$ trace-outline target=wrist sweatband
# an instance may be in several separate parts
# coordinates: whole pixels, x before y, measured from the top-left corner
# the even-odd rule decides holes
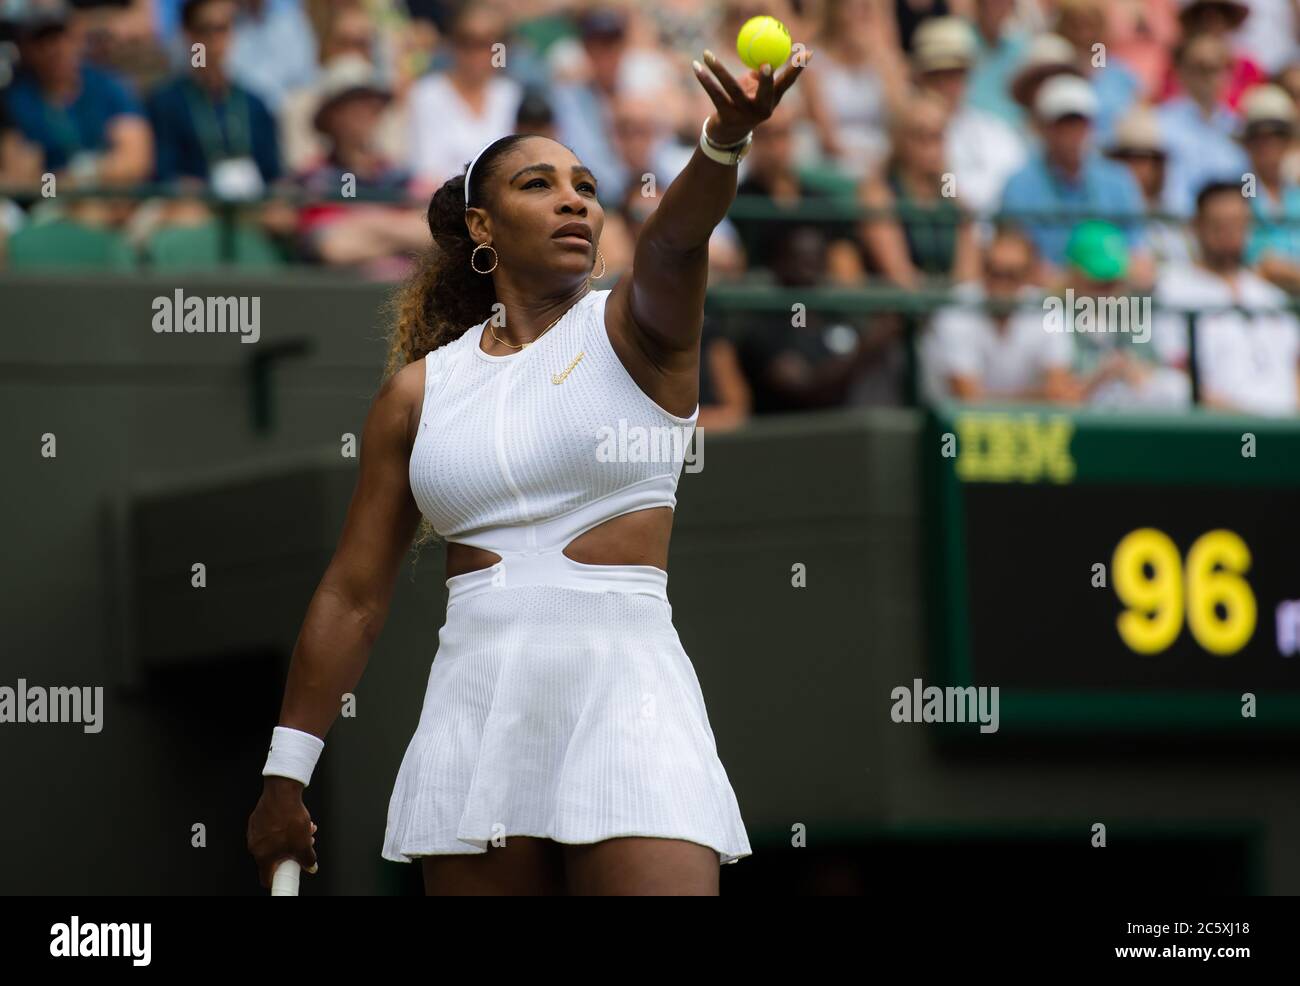
[[[310,778],[324,745],[323,740],[312,734],[289,727],[278,726],[273,729],[272,742],[267,760],[262,772],[263,776],[281,776],[297,780],[305,786],[309,784]]]

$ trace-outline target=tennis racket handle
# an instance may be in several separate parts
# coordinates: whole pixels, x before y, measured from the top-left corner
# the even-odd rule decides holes
[[[299,885],[301,866],[296,860],[285,859],[278,864],[273,873],[271,896],[297,896],[299,892]]]

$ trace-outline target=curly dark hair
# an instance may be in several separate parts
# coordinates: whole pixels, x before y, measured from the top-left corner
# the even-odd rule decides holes
[[[392,318],[385,378],[462,335],[470,327],[488,318],[497,299],[492,277],[473,271],[470,260],[474,246],[465,217],[465,172],[446,180],[434,193],[427,208],[427,223],[434,243],[418,258],[415,270],[394,295],[389,306]],[[500,160],[519,143],[536,135],[516,133],[497,139],[480,154],[472,172],[468,206],[481,207],[487,204],[484,191],[488,178],[498,170]],[[490,260],[482,256],[475,259],[480,268],[490,266]]]
[[[392,323],[388,336],[388,351],[384,374],[385,380],[428,353],[463,335],[471,326],[488,319],[497,300],[492,276],[475,273],[469,260],[474,247],[465,218],[465,172],[446,180],[432,195],[426,216],[433,243],[417,260],[416,269],[399,287],[387,304]],[[469,205],[479,207],[487,205],[484,190],[489,177],[498,170],[500,159],[519,143],[535,134],[510,134],[490,144],[477,158],[471,178]],[[427,518],[421,518],[413,545],[417,558],[422,545],[439,540]],[[486,257],[475,260],[481,269],[490,265]]]

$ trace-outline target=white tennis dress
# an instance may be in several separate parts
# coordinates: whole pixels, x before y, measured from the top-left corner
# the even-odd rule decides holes
[[[752,853],[735,795],[718,757],[699,682],[672,623],[665,571],[649,565],[594,565],[571,560],[562,550],[574,537],[619,514],[676,503],[676,489],[698,413],[681,418],[659,407],[630,377],[609,342],[603,315],[609,290],[589,291],[548,331],[521,352],[495,357],[479,348],[487,321],[427,355],[424,406],[408,470],[413,495],[424,515],[445,539],[489,550],[502,558],[490,567],[448,578],[448,606],[417,729],[402,759],[389,807],[383,858],[404,863],[424,855],[480,853],[507,836],[539,836],[566,843],[590,843],[624,835],[683,839],[711,847],[725,864]]]

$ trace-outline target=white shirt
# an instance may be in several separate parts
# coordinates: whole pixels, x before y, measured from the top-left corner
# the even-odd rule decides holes
[[[1160,274],[1155,287],[1155,303],[1185,311],[1236,304],[1259,313],[1248,316],[1234,311],[1200,314],[1197,323],[1197,361],[1202,395],[1228,401],[1238,410],[1267,415],[1294,415],[1300,408],[1300,388],[1297,383],[1297,370],[1300,366],[1300,321],[1282,309],[1288,298],[1281,290],[1245,268],[1235,278],[1236,298],[1229,283],[1198,266],[1188,265],[1171,266]],[[1173,365],[1184,365],[1187,359],[1186,315],[1168,311],[1156,318],[1152,338],[1162,359]]]
[[[1251,12],[1233,37],[1238,49],[1253,57],[1268,74],[1276,73],[1300,55],[1300,48],[1296,41],[1295,14],[1290,0],[1243,0]]]
[[[888,127],[883,85],[870,60],[860,65],[845,65],[824,52],[817,56],[823,59],[818,69],[823,96],[843,151],[842,158],[835,163],[855,177],[864,177],[884,159],[889,149]]]
[[[929,392],[930,399],[952,399],[949,381],[950,376],[967,376],[979,379],[987,396],[993,398],[1041,386],[1048,370],[1069,368],[1073,355],[1072,336],[1067,333],[1048,331],[1039,293],[1028,287],[1022,294],[1024,307],[1011,313],[1001,330],[992,316],[973,305],[985,298],[982,286],[967,284],[953,290],[963,303],[937,310],[922,343],[923,388]]]
[[[992,211],[998,204],[1007,178],[1021,167],[1027,156],[1025,145],[1016,131],[997,117],[979,109],[967,106],[962,108],[950,119],[945,136],[945,151],[949,167],[956,180],[956,193],[959,203],[976,212]]]
[[[494,76],[486,85],[486,97],[482,116],[475,115],[445,74],[435,73],[423,77],[413,85],[410,95],[410,127],[411,169],[419,178],[438,184],[463,171],[467,163],[489,142],[515,132],[517,111],[523,92],[520,83],[503,75]]]

